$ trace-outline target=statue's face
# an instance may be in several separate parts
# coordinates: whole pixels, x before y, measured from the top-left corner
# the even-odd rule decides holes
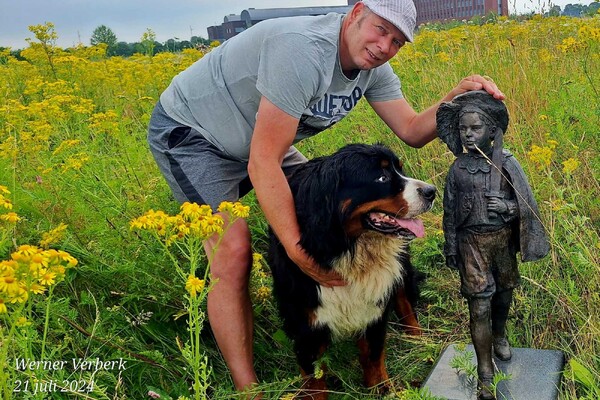
[[[492,135],[492,129],[487,124],[485,120],[481,118],[479,114],[475,112],[462,114],[459,121],[459,128],[460,138],[463,145],[468,152],[479,153],[478,148],[486,154],[491,149]]]

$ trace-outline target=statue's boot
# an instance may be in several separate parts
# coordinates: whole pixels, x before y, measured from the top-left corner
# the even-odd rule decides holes
[[[477,391],[478,389],[478,400],[495,400],[496,398],[494,395],[494,390],[492,386],[493,376],[480,376],[478,382]]]
[[[513,295],[513,289],[500,292],[496,292],[491,301],[492,313],[492,323],[493,345],[494,353],[498,359],[505,361],[510,360],[512,356],[512,352],[506,336],[506,324]]]

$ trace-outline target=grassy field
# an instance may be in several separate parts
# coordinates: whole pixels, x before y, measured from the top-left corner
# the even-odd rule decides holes
[[[234,398],[232,383],[203,316],[205,265],[198,242],[208,228],[169,237],[192,210],[179,210],[152,159],[145,140],[147,122],[157,98],[173,77],[203,55],[192,49],[179,54],[137,55],[130,58],[106,58],[102,46],[63,50],[53,47],[54,29],[49,25],[34,27],[30,47],[22,51],[23,62],[0,50],[0,261],[0,398],[143,399],[152,390],[165,398]],[[509,340],[514,346],[562,350],[567,358],[560,394],[560,399],[600,399],[600,45],[600,17],[582,19],[536,17],[522,22],[503,19],[482,25],[464,24],[451,29],[429,26],[421,29],[414,44],[404,47],[391,62],[400,77],[406,97],[417,111],[428,107],[468,74],[477,73],[491,77],[506,94],[511,122],[504,141],[527,172],[552,244],[551,254],[541,261],[520,265],[523,281],[509,319]],[[425,336],[417,338],[406,336],[394,319],[389,329],[387,366],[396,391],[390,398],[411,399],[428,398],[418,389],[446,344],[469,342],[467,306],[458,293],[458,274],[444,266],[440,201],[425,218],[427,237],[413,242],[413,263],[427,275],[418,309]],[[264,254],[267,226],[252,194],[241,201],[249,207],[255,257],[251,282],[255,316],[255,363],[265,398],[291,398],[301,382],[291,346],[282,331],[270,290],[268,268],[258,255]],[[309,158],[330,153],[349,142],[383,142],[400,154],[410,175],[434,183],[441,190],[453,156],[439,140],[419,150],[409,148],[394,137],[365,103],[330,132],[301,143],[299,147]],[[370,392],[363,386],[353,343],[338,343],[326,353],[333,399],[370,398]],[[41,362],[26,368],[22,360]],[[243,208],[229,208],[234,214]]]

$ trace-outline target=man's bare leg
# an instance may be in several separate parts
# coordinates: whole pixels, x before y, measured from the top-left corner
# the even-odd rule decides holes
[[[253,315],[249,291],[249,276],[251,265],[251,245],[249,228],[245,220],[239,219],[231,225],[218,245],[214,254],[212,252],[217,242],[216,238],[209,239],[205,244],[206,251],[211,259],[211,276],[215,284],[209,293],[207,307],[210,324],[218,345],[232,376],[236,389],[242,390],[257,382],[257,378],[253,366]]]

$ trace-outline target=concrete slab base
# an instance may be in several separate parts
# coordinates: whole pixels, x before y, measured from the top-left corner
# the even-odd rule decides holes
[[[508,361],[501,361],[494,357],[494,362],[498,370],[510,375],[510,379],[500,382],[497,389],[497,400],[556,400],[564,366],[564,356],[561,351],[553,350],[540,350],[528,348],[512,348],[512,359]],[[464,354],[465,351],[472,353],[472,363],[476,365],[475,351],[472,345],[467,345],[464,351],[459,351],[456,344],[446,347],[423,386],[429,389],[430,393],[434,396],[450,400],[477,400],[476,390],[477,382],[462,371],[458,371],[450,366],[450,361],[457,355]]]

